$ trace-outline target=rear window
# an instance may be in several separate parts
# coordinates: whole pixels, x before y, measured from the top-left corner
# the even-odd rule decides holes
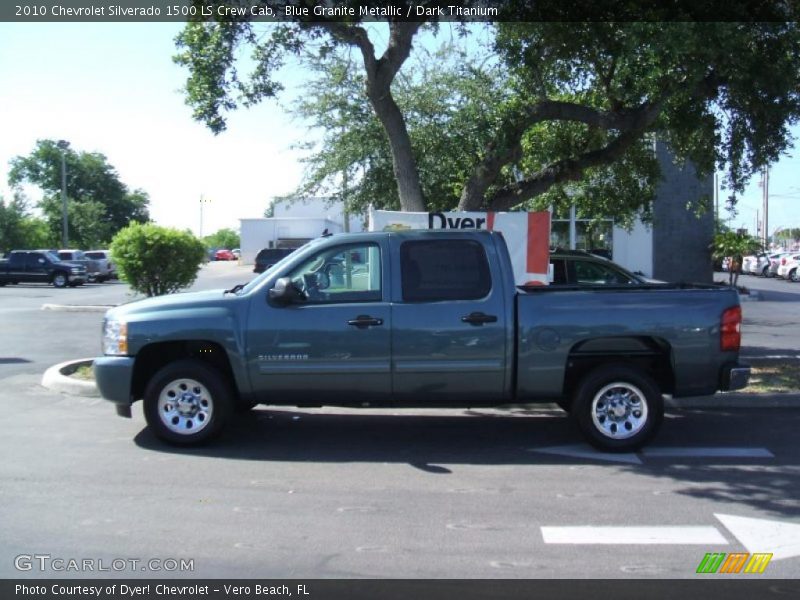
[[[488,262],[482,244],[469,240],[435,240],[433,241],[409,241],[402,244],[400,249],[402,290],[403,300],[407,302],[424,302],[450,300],[471,300],[483,298],[488,295],[491,289],[491,279]]]

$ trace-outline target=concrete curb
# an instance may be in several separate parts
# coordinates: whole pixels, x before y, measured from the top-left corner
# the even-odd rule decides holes
[[[43,304],[41,310],[68,312],[105,312],[111,308],[112,308],[116,305],[72,305],[50,304]]]
[[[668,398],[665,402],[666,408],[687,409],[710,409],[733,408],[800,408],[800,393],[751,394],[731,392],[732,393],[721,393],[711,396],[679,398]]]
[[[81,380],[68,376],[67,374],[75,371],[78,367],[93,364],[93,359],[89,358],[87,359],[74,360],[55,365],[46,370],[41,381],[42,386],[53,391],[65,393],[72,395],[92,397],[100,397],[100,393],[93,381],[87,381]]]

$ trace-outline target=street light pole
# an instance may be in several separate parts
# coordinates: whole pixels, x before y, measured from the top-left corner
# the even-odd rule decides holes
[[[67,207],[66,184],[66,169],[65,152],[70,143],[64,140],[59,140],[56,145],[61,151],[62,166],[61,173],[61,188],[62,210],[62,248],[68,248],[68,220]]]

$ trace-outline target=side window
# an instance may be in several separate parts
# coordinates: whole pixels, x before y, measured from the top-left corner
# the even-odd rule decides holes
[[[587,261],[575,261],[575,270],[576,280],[578,284],[587,285],[623,285],[631,283],[630,279],[622,273],[603,265]]]
[[[403,300],[407,302],[426,302],[448,300],[471,300],[483,298],[488,295],[491,289],[491,277],[488,262],[482,245],[472,240],[434,240],[432,241],[409,241],[402,244],[400,250],[402,289]]]
[[[24,264],[29,267],[41,267],[39,260],[44,258],[41,253],[32,252],[25,255],[24,260]]]
[[[351,244],[327,249],[304,261],[289,274],[295,286],[306,295],[308,303],[316,304],[374,302],[382,300],[381,277],[381,263],[380,248],[375,244]]]

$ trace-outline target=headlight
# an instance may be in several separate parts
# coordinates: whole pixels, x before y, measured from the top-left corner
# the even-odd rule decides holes
[[[126,355],[128,351],[127,336],[127,323],[113,320],[108,320],[104,322],[103,337],[103,353],[106,355]]]

